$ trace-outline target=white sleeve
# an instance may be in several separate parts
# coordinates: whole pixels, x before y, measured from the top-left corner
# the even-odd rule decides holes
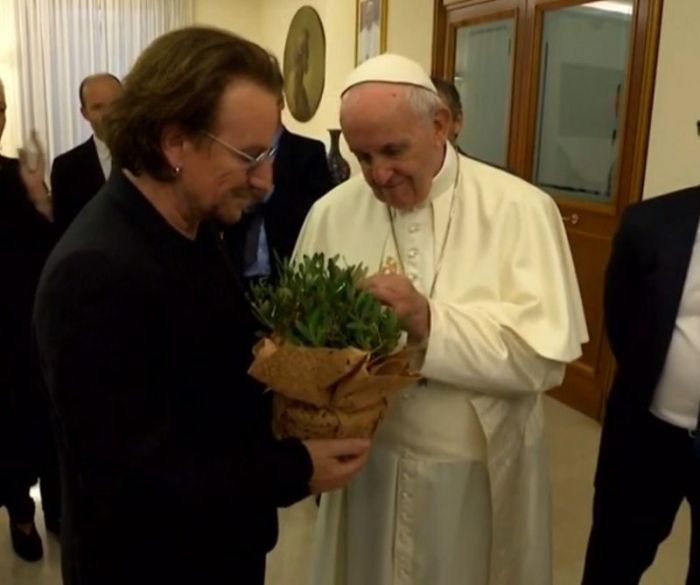
[[[479,286],[471,286],[461,294],[437,296],[430,300],[431,326],[422,372],[426,377],[484,392],[515,393],[543,391],[562,383],[566,364],[581,356],[581,344],[588,340],[577,281],[566,235],[556,206],[550,198],[543,195],[513,200],[499,211],[497,222],[492,224],[491,238],[475,243],[484,247],[476,252],[481,260],[469,275],[456,274],[450,282],[453,290],[471,279]]]
[[[566,363],[546,358],[538,354],[515,333],[503,327],[495,316],[484,307],[452,305],[430,300],[431,330],[421,372],[427,378],[488,393],[507,394],[544,391],[560,384],[564,376]]]

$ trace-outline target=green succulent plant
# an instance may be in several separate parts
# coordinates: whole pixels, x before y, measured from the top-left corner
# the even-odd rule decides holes
[[[402,327],[395,313],[382,305],[370,294],[358,286],[359,281],[367,276],[367,269],[363,265],[341,266],[338,256],[326,258],[324,254],[318,253],[311,256],[305,256],[296,262],[278,262],[280,269],[280,278],[276,285],[265,279],[250,286],[249,298],[255,314],[267,330],[266,334],[273,333],[287,342],[301,346],[337,348],[353,347],[369,352],[373,359],[391,353],[399,343]]]

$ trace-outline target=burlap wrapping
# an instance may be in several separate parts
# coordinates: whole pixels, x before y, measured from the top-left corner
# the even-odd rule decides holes
[[[254,347],[255,359],[249,370],[250,375],[273,390],[273,431],[277,437],[318,438],[371,437],[385,412],[388,397],[418,380],[419,376],[410,370],[411,354],[407,349],[370,363],[368,353],[354,348],[338,349],[301,347],[288,344],[279,344],[266,337]]]

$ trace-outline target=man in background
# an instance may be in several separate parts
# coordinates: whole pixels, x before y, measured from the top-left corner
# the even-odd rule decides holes
[[[602,434],[595,483],[592,529],[588,545],[583,581],[584,585],[608,584],[636,585],[654,560],[658,547],[669,535],[681,503],[685,500],[690,504],[692,533],[687,585],[700,583],[700,388],[700,238],[698,226],[700,217],[700,186],[634,204],[626,210],[617,233],[606,275],[605,302],[606,329],[617,364],[617,372],[609,397]]]
[[[459,135],[463,126],[463,110],[460,96],[458,91],[453,83],[436,77],[430,77],[437,90],[439,95],[449,110],[450,116],[448,124],[448,139],[462,155],[463,153],[458,144]]]
[[[43,555],[42,542],[35,523],[35,504],[29,489],[39,479],[46,529],[58,535],[60,528],[60,491],[58,466],[46,402],[41,393],[31,340],[31,319],[33,298],[41,269],[54,243],[51,202],[44,180],[44,156],[36,134],[32,132],[30,140],[38,156],[31,163],[26,149],[21,150],[19,160],[0,155],[0,272],[3,276],[3,285],[0,289],[0,507],[5,506],[8,512],[10,536],[13,548],[18,556],[27,561],[38,561]],[[4,131],[7,106],[3,84],[0,79],[0,140]]]
[[[240,222],[227,227],[224,232],[226,247],[240,276],[249,279],[271,276],[274,280],[278,275],[276,256],[282,260],[290,257],[307,213],[315,201],[331,189],[333,185],[326,159],[325,149],[322,142],[290,132],[282,124],[281,113],[284,108],[283,79],[280,71],[278,79],[279,92],[278,97],[280,116],[277,134],[275,138],[276,148],[273,165],[273,189],[263,201],[249,209]]]
[[[86,77],[80,84],[79,93],[82,115],[93,129],[93,135],[85,142],[56,158],[53,164],[51,174],[51,183],[55,222],[57,233],[62,234],[86,203],[99,191],[111,172],[111,155],[104,141],[103,117],[112,102],[122,94],[122,88],[119,79],[110,73],[101,73]]]

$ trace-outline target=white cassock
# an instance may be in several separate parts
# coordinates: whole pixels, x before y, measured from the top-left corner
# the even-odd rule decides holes
[[[579,291],[567,241],[557,207],[549,196],[514,176],[456,154],[450,146],[425,205],[410,212],[389,211],[373,194],[360,175],[342,184],[314,205],[302,230],[294,255],[315,253],[340,254],[349,264],[363,263],[374,273],[399,259],[418,290],[430,298],[431,328],[421,372],[428,384],[412,386],[394,398],[376,434],[367,466],[347,487],[322,497],[313,554],[313,585],[549,585],[552,581],[549,477],[546,466],[541,393],[562,382],[566,363],[578,358],[587,336]]]

